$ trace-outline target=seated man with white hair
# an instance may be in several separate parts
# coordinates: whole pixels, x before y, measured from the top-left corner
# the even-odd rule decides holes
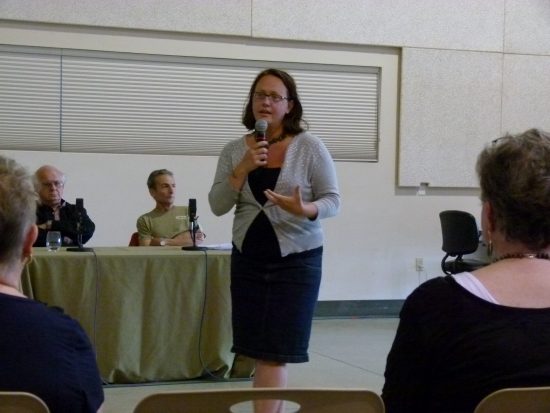
[[[92,236],[95,230],[95,225],[89,217],[85,209],[83,208],[79,210],[76,205],[70,204],[63,199],[63,193],[66,179],[64,173],[53,166],[47,165],[43,165],[34,173],[34,181],[35,189],[39,197],[39,200],[36,212],[37,218],[36,224],[37,224],[39,231],[37,239],[33,246],[38,247],[42,247],[46,246],[46,236],[48,231],[60,231],[62,238],[62,245],[78,245],[79,222],[82,236],[82,243],[85,244]]]

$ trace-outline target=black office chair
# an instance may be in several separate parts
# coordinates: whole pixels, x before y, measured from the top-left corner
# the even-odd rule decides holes
[[[475,259],[464,259],[463,255],[474,253],[478,248],[480,235],[475,218],[472,214],[464,211],[452,210],[448,210],[440,212],[440,217],[443,241],[442,250],[446,253],[441,262],[442,271],[446,274],[455,274],[467,271],[472,271],[487,264],[488,263]],[[453,260],[446,260],[450,257],[457,257]]]

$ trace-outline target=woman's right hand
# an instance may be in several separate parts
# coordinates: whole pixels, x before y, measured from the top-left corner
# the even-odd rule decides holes
[[[263,141],[255,142],[252,135],[252,143],[237,166],[233,170],[229,178],[232,186],[237,190],[241,190],[248,174],[259,167],[267,166],[268,149],[268,145],[267,141]]]
[[[253,141],[240,163],[243,167],[247,174],[253,170],[267,165],[268,151],[268,145],[267,141],[263,140],[264,141]]]

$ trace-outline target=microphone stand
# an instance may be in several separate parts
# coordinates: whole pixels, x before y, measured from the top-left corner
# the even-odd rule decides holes
[[[186,246],[182,247],[182,250],[191,251],[204,251],[208,249],[207,247],[203,247],[199,246],[196,245],[196,232],[198,229],[196,226],[196,218],[192,218],[190,222],[191,231],[191,237],[193,245],[191,246]]]
[[[83,247],[82,238],[82,215],[81,211],[78,212],[77,233],[77,247],[70,247],[66,249],[67,251],[72,252],[92,252],[94,248],[87,248]]]

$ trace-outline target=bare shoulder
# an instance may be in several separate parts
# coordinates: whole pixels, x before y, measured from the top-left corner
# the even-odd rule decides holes
[[[501,261],[479,269],[473,272],[473,274],[500,304],[513,307],[528,308],[550,308],[550,261],[544,260],[528,260],[524,259],[520,260]]]

